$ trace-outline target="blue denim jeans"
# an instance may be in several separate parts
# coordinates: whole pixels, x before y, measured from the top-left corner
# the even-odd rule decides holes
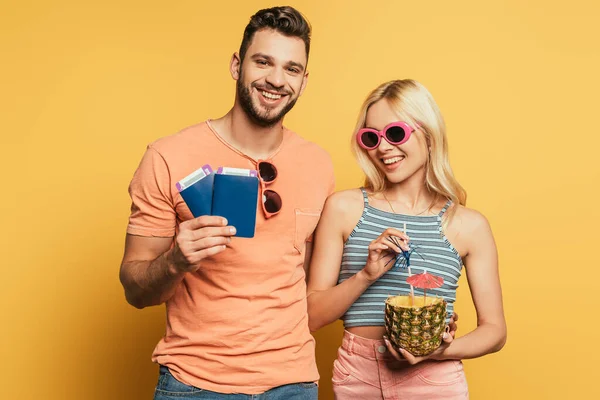
[[[155,390],[154,400],[196,399],[207,400],[316,400],[318,397],[318,388],[316,384],[312,382],[290,384],[276,387],[261,394],[250,395],[248,394],[224,394],[205,390],[184,384],[176,380],[170,372],[167,367],[160,366],[160,373],[157,386]]]

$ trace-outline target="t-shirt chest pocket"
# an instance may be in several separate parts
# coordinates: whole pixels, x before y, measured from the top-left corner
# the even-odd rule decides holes
[[[295,249],[300,253],[304,252],[306,241],[312,240],[312,236],[320,217],[321,213],[321,209],[301,208],[295,208],[295,222],[294,245]]]

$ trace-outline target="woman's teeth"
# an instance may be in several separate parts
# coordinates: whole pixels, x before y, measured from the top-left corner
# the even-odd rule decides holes
[[[403,157],[395,157],[386,159],[383,160],[384,164],[389,165],[400,161],[405,158]]]

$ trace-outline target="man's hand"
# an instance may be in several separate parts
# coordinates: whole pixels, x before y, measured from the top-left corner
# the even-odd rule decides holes
[[[181,223],[179,226],[179,232],[175,239],[175,244],[171,252],[170,257],[175,268],[180,272],[195,272],[199,267],[201,260],[219,253],[225,249],[231,238],[236,232],[235,227],[227,226],[227,219],[217,216],[202,216]]]

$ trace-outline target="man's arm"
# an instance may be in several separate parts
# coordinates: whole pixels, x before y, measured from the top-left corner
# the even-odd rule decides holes
[[[173,264],[169,265],[169,254],[173,238],[146,237],[127,234],[126,238],[125,251],[120,270],[120,280],[125,290],[125,296],[129,304],[141,309],[148,306],[161,304],[171,297],[177,285],[183,278],[183,273],[177,271]]]
[[[203,216],[181,223],[179,233],[175,238],[153,237],[147,237],[128,234],[126,238],[125,251],[120,270],[120,280],[124,288],[127,301],[136,308],[140,308],[164,303],[174,294],[179,283],[183,280],[185,273],[196,271],[200,266],[201,260],[219,253],[226,248],[226,244],[230,242],[230,236],[235,235],[235,228],[227,226],[227,222],[223,217],[209,216]]]

